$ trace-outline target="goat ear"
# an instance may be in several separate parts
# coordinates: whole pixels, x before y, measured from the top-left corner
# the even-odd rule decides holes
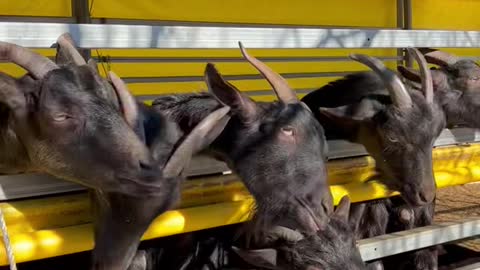
[[[92,58],[90,58],[87,62],[88,66],[90,67],[92,71],[97,72],[95,73],[99,74],[98,66],[97,61],[96,61]]]
[[[421,79],[419,71],[416,70],[412,68],[401,66],[397,66],[397,69],[400,74],[407,79],[414,82],[421,83]]]
[[[366,204],[362,203],[360,204],[354,204],[351,208],[349,219],[349,224],[350,226],[354,232],[358,231],[358,229],[360,225],[360,221],[364,214],[366,208]]]
[[[9,76],[6,74],[0,72],[0,103],[4,104],[12,111],[15,118],[19,120],[24,117],[26,117],[27,110],[26,105],[27,107],[26,100],[24,94],[22,90],[19,86],[14,78]],[[34,82],[25,78],[25,83]]]
[[[351,203],[349,197],[347,196],[343,196],[334,212],[335,217],[340,220],[346,223],[348,223],[349,218],[350,208]]]
[[[414,69],[402,66],[397,66],[397,69],[400,74],[408,80],[419,84],[422,82],[419,71],[418,71]],[[447,78],[445,74],[441,71],[439,70],[430,70],[432,77],[433,85],[435,90],[439,88],[442,88],[447,82]]]
[[[340,132],[342,136],[351,139],[355,139],[350,136],[357,133],[355,132],[365,123],[369,121],[365,119],[358,119],[350,117],[339,115],[335,113],[328,109],[320,108],[316,116],[319,121],[326,130],[332,129],[336,132]]]
[[[195,153],[201,150],[210,144],[218,137],[225,127],[230,119],[228,113],[231,109],[228,107],[223,107],[213,112],[199,123],[185,139],[175,151],[165,166],[163,172],[165,177],[175,177],[180,175],[184,168],[188,166],[191,158]]]
[[[247,250],[243,250],[236,247],[232,247],[232,250],[241,258],[246,262],[254,266],[262,268],[271,269],[276,269],[277,263],[277,251],[274,249],[267,249]]]
[[[223,104],[231,107],[232,111],[241,116],[241,118],[247,120],[251,119],[255,117],[257,113],[257,107],[254,101],[247,96],[243,94],[234,86],[225,80],[223,78],[213,64],[208,63],[206,67],[205,74],[205,80],[209,91]]]

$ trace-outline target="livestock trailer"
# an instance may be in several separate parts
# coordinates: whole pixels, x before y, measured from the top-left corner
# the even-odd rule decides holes
[[[480,23],[477,18],[480,2],[469,0],[372,0],[367,2],[352,0],[325,1],[297,0],[226,1],[218,0],[199,1],[191,0],[89,0],[16,0],[0,4],[0,40],[31,48],[45,56],[53,57],[56,51],[50,47],[61,33],[69,32],[83,52],[97,60],[102,76],[112,69],[125,80],[136,97],[148,104],[156,97],[167,94],[205,91],[206,87],[202,77],[206,61],[215,63],[230,82],[257,101],[270,101],[275,99],[267,82],[241,58],[237,43],[241,41],[253,54],[284,76],[300,97],[348,73],[365,70],[364,66],[347,59],[350,53],[361,53],[378,57],[392,70],[399,64],[412,64],[402,47],[434,47],[461,56],[477,58],[480,52]],[[8,265],[7,250],[12,250],[17,263],[26,262],[90,250],[94,247],[88,197],[83,187],[44,175],[0,175],[2,221],[8,231],[9,243],[0,250],[0,265]],[[200,155],[195,157],[187,173],[190,180],[183,184],[181,206],[158,216],[144,236],[144,240],[207,229],[246,221],[255,202],[243,185],[224,163]],[[329,143],[328,176],[336,204],[343,195],[348,195],[354,203],[397,195],[376,181],[375,164],[361,145],[332,139]],[[436,142],[433,157],[437,187],[441,188],[480,181],[480,132],[465,128],[445,129]],[[363,259],[367,261],[430,246],[480,235],[480,218],[450,222],[359,241],[358,245]],[[10,63],[0,63],[0,70],[17,77],[26,71]],[[480,269],[480,265],[472,265],[461,269]]]

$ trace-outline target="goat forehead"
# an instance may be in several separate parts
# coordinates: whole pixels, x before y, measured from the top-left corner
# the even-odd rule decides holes
[[[442,109],[437,104],[429,105],[426,104],[423,96],[417,91],[412,92],[411,97],[417,104],[408,111],[399,111],[395,109],[387,110],[385,113],[384,118],[379,127],[386,133],[396,137],[405,135],[406,139],[414,140],[419,137],[424,139],[425,138],[437,137],[445,124],[445,116]]]
[[[266,121],[274,122],[280,125],[290,125],[295,127],[299,129],[304,128],[308,130],[321,130],[320,125],[311,112],[308,111],[305,107],[300,104],[290,104],[286,105],[277,103],[274,103],[267,107],[263,106],[264,114],[262,118]]]
[[[456,63],[453,65],[446,67],[440,68],[451,80],[460,79],[465,79],[475,77],[480,77],[480,66],[479,66],[474,62],[473,61],[468,59],[469,60],[461,60]]]

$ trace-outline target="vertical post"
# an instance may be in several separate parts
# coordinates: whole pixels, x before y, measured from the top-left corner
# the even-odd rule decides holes
[[[398,29],[404,29],[404,10],[405,12],[404,4],[404,0],[397,0],[396,3],[397,4],[396,9],[397,17],[397,21],[396,25]],[[404,63],[404,52],[403,48],[397,48],[397,55],[400,59],[397,60],[397,65],[403,65]]]
[[[91,23],[91,20],[89,8],[89,0],[71,0],[72,11],[72,15],[75,19],[76,24],[87,24]],[[91,51],[88,49],[79,49],[80,54],[86,59],[88,60],[91,56]]]
[[[411,0],[404,0],[404,6],[403,4],[404,10],[403,14],[404,16],[404,22],[403,29],[407,30],[411,30],[412,28],[412,4]],[[410,55],[406,54],[406,66],[408,67],[412,67],[413,65],[412,59]]]

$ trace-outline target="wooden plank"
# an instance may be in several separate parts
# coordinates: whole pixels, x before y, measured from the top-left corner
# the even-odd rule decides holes
[[[33,2],[30,0],[18,0],[14,1],[6,0],[0,4],[0,15],[9,16],[28,16],[51,17],[71,17],[71,0],[37,0]]]
[[[358,26],[363,27],[389,27],[394,28],[396,24],[396,5],[394,0],[370,0],[367,6],[363,1],[352,0],[340,0],[336,1],[322,0],[318,1],[306,0],[297,0],[294,4],[289,0],[249,0],[235,1],[213,0],[206,1],[188,0],[146,0],[133,2],[129,0],[89,0],[93,3],[92,18],[110,18],[173,21],[198,22],[275,24],[298,25]]]

